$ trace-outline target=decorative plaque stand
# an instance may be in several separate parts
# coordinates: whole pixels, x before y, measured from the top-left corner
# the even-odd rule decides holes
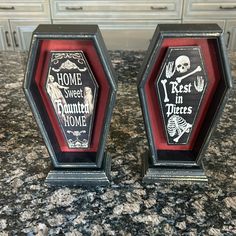
[[[232,85],[229,65],[226,56],[222,30],[216,25],[198,25],[186,24],[178,25],[175,24],[171,25],[158,25],[154,34],[141,70],[138,88],[145,124],[150,149],[150,153],[144,155],[143,160],[143,181],[148,183],[163,180],[175,180],[208,181],[202,169],[201,158],[208,145],[210,138],[222,111],[228,96],[229,90]]]
[[[113,108],[115,102],[116,84],[114,73],[100,32],[98,26],[94,25],[41,25],[33,32],[31,47],[25,77],[24,90],[37,122],[53,162],[54,170],[50,171],[46,180],[48,184],[85,185],[107,185],[109,182],[110,168],[110,159],[104,151],[105,145]]]

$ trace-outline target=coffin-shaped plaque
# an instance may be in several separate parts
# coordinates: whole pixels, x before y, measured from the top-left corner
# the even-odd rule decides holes
[[[83,148],[85,149],[90,147],[94,116],[96,110],[96,106],[98,89],[98,85],[87,61],[82,51],[57,51],[51,52],[48,75],[45,86],[46,86],[46,90],[52,106],[62,131],[69,149]]]
[[[145,125],[149,146],[149,152],[143,155],[143,181],[149,183],[164,180],[175,180],[208,181],[202,169],[202,159],[217,121],[220,116],[228,96],[232,83],[228,61],[226,56],[222,30],[218,25],[212,24],[165,24],[158,25],[151,42],[139,76],[138,89]]]
[[[39,25],[37,29],[33,32],[32,40],[25,77],[24,88],[25,93],[31,107],[53,163],[54,169],[48,175],[46,182],[50,184],[95,185],[106,185],[109,183],[110,163],[110,159],[105,150],[105,144],[115,100],[116,90],[116,81],[110,60],[98,26],[94,25]]]
[[[165,131],[168,143],[177,145],[182,144],[187,144],[191,135],[202,100],[204,96],[208,81],[202,56],[200,47],[192,47],[169,47],[165,56],[161,70],[161,72],[157,79],[156,84],[158,95],[158,101],[160,102],[160,106],[163,118]]]

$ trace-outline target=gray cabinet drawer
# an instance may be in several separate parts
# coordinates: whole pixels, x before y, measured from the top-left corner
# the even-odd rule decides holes
[[[26,20],[20,20],[16,19],[18,20],[10,20],[10,23],[12,32],[13,42],[16,51],[25,51],[29,50],[31,39],[32,33],[39,24],[49,24],[52,22],[49,20],[41,20],[37,19],[33,20],[34,19]]]
[[[231,20],[229,21],[228,21],[225,28],[225,32],[227,36],[227,46],[230,51],[236,51],[236,20]]]
[[[224,1],[220,0],[210,0],[206,1],[202,0],[187,0],[185,1],[184,12],[184,17],[197,18],[195,17],[214,18],[221,18],[228,19],[226,18],[236,17],[236,1],[234,0],[228,0]]]
[[[14,48],[12,38],[10,26],[8,20],[0,20],[0,51],[4,50],[5,51],[10,51],[14,50]]]
[[[184,18],[183,23],[192,24],[218,24],[223,30],[225,26],[225,20],[221,19],[201,19],[197,20],[193,19],[187,19],[185,20]]]
[[[71,0],[67,1],[63,0],[51,0],[52,18],[55,19],[81,19],[85,18],[100,19],[143,19],[180,19],[183,0],[163,0],[155,1],[151,0],[143,1],[133,1],[135,0],[126,1],[122,0],[114,1],[105,0],[101,1],[81,0],[83,1]]]
[[[109,50],[147,50],[151,39],[155,30],[157,23],[156,21],[139,21],[141,22],[133,21],[113,21],[112,23],[107,21],[95,21],[89,20],[91,21],[86,22],[86,20],[82,21],[60,20],[56,20],[52,22],[55,24],[76,24],[80,23],[85,24],[83,23],[92,24],[98,24],[100,28],[105,41],[106,45]],[[175,20],[159,20],[158,23],[181,23],[181,21]]]
[[[48,1],[43,1],[45,0],[39,1],[32,1],[26,0],[24,1],[1,1],[0,4],[0,17],[3,18],[18,18],[39,17],[43,17],[50,18],[49,5]]]

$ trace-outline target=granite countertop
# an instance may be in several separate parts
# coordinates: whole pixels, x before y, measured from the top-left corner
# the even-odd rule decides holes
[[[139,52],[116,51],[110,52],[113,64],[118,76],[119,86],[116,105],[113,116],[107,148],[112,158],[112,181],[110,187],[95,187],[88,189],[84,188],[52,187],[47,186],[44,181],[51,167],[51,163],[45,146],[22,90],[22,84],[26,57],[25,53],[0,53],[0,78],[2,85],[0,92],[0,156],[0,235],[95,235],[201,235],[236,235],[236,174],[235,170],[236,158],[236,95],[235,88],[232,93],[205,155],[203,159],[206,174],[209,180],[208,184],[172,183],[142,184],[141,177],[141,155],[148,147],[143,125],[143,121],[136,89],[136,78],[145,53]],[[236,53],[231,57],[232,73],[235,80],[236,77]]]

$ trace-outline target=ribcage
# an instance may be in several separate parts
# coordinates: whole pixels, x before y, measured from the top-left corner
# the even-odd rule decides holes
[[[176,115],[172,115],[169,119],[167,125],[167,130],[170,136],[172,137],[177,134],[179,135],[187,126],[188,123],[187,123],[185,119],[180,116]]]

